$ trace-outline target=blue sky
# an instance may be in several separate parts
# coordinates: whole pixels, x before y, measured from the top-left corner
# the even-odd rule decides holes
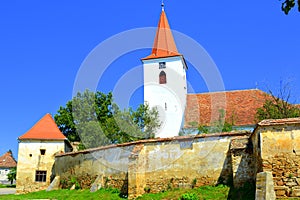
[[[27,1],[8,0],[0,2],[0,29],[1,103],[0,154],[11,148],[17,158],[17,138],[25,132],[46,113],[54,115],[59,108],[72,98],[73,85],[80,66],[91,51],[99,44],[111,36],[130,29],[157,26],[160,13],[161,0],[142,1],[138,0],[122,1],[75,1],[65,0],[39,1],[35,0]],[[266,1],[243,1],[242,5],[234,1],[200,1],[196,0],[188,1],[179,0],[175,1],[165,0],[166,10],[171,28],[192,38],[204,47],[216,64],[222,76],[226,90],[248,89],[259,88],[264,89],[266,84],[275,90],[281,80],[291,80],[294,102],[300,103],[299,55],[300,49],[300,29],[299,25],[300,15],[295,9],[287,16],[280,10],[281,2],[276,0]],[[150,48],[131,52],[114,61],[100,80],[98,89],[104,92],[111,91],[120,77],[132,68],[141,64],[140,59],[150,54]],[[199,75],[191,67],[187,74],[188,79],[192,84],[196,92],[206,92],[207,88]],[[141,89],[134,94],[131,100],[132,107],[142,102]]]

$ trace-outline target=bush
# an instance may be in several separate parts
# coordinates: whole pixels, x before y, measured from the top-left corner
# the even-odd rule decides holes
[[[76,177],[72,177],[70,182],[74,185],[75,183],[75,188],[76,190],[81,189],[81,187],[79,183],[80,182],[78,182]]]
[[[199,199],[197,195],[194,193],[186,193],[182,195],[179,199],[180,200],[198,200]]]

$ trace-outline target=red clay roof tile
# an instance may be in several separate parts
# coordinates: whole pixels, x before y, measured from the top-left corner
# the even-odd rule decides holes
[[[185,127],[191,127],[192,122],[202,125],[210,126],[212,122],[216,122],[219,118],[220,114],[219,110],[222,109],[226,112],[225,115],[225,120],[228,122],[233,122],[237,126],[244,126],[255,125],[257,122],[255,118],[256,112],[259,107],[262,107],[266,99],[271,98],[268,94],[260,90],[256,89],[249,90],[244,90],[230,91],[218,92],[195,94],[187,94],[187,105],[185,115]]]
[[[270,119],[264,120],[258,123],[259,126],[265,126],[278,125],[293,124],[300,124],[300,118],[287,118],[283,119]]]
[[[47,114],[42,118],[28,131],[23,135],[18,138],[19,140],[26,139],[30,139],[49,140],[65,140],[66,138],[62,133],[57,126],[55,122],[50,114]]]
[[[13,157],[10,151],[7,152],[3,155],[0,157],[0,167],[5,168],[10,168],[15,167],[17,166],[17,162],[16,161]]]

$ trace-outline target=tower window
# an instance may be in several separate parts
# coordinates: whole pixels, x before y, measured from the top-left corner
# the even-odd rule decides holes
[[[162,84],[166,84],[166,73],[163,71],[161,71],[159,75],[159,83]]]
[[[46,150],[44,149],[40,149],[40,153],[41,155],[45,155]]]
[[[163,69],[166,68],[166,62],[159,62],[159,69]]]
[[[46,179],[47,171],[36,170],[38,171],[36,171],[35,180],[37,182],[46,182]]]
[[[165,101],[165,109],[167,112],[167,103]]]

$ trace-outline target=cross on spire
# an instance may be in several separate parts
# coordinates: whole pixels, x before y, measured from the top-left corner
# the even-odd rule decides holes
[[[162,11],[164,11],[164,0],[162,0],[161,7],[162,7]]]

